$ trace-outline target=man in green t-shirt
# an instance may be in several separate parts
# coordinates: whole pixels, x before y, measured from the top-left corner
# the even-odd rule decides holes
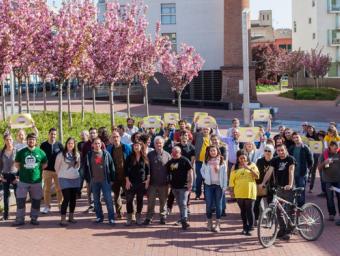
[[[25,213],[27,192],[30,194],[31,202],[31,211],[30,216],[32,225],[39,225],[39,222],[37,221],[40,209],[40,204],[42,196],[42,169],[47,168],[47,158],[45,153],[40,149],[36,147],[37,139],[36,135],[33,133],[27,134],[27,148],[23,149],[16,154],[15,161],[15,165],[18,169],[19,177],[16,194],[17,202],[17,207],[16,220],[13,224],[13,226],[20,226],[25,224]]]

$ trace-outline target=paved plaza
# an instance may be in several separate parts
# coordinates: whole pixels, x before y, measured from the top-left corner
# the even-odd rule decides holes
[[[29,224],[18,228],[10,227],[11,222],[0,222],[1,238],[1,255],[50,256],[76,255],[89,256],[97,255],[104,256],[108,255],[123,256],[138,255],[153,256],[175,256],[232,255],[306,255],[310,256],[329,255],[339,255],[340,245],[340,227],[335,226],[334,222],[325,221],[326,225],[322,236],[316,242],[306,242],[299,235],[294,235],[290,241],[277,241],[274,247],[263,249],[259,243],[255,231],[251,237],[241,235],[241,223],[238,206],[234,203],[229,203],[227,207],[227,215],[222,222],[222,233],[216,234],[205,231],[205,205],[203,200],[192,201],[190,221],[191,227],[186,231],[182,231],[179,227],[174,225],[179,215],[176,205],[167,225],[159,225],[156,218],[155,223],[147,227],[124,227],[125,220],[118,221],[114,228],[105,223],[97,225],[92,223],[95,217],[94,213],[82,213],[87,209],[83,193],[83,199],[79,201],[76,210],[77,224],[64,228],[59,227],[59,214],[54,206],[52,213],[40,218],[40,226],[34,227]],[[316,202],[322,209],[327,219],[326,199],[315,196],[319,193],[319,180],[316,180],[317,188],[313,193],[307,195],[307,201]],[[147,208],[144,203],[144,213]],[[14,212],[15,206],[10,210]],[[12,221],[14,217],[12,213],[11,217]]]

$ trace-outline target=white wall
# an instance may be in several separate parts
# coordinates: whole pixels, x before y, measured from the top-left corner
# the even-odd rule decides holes
[[[220,0],[146,0],[144,1],[149,7],[147,16],[149,21],[149,32],[154,33],[156,22],[161,20],[161,3],[176,3],[176,25],[161,25],[161,33],[177,33],[177,49],[179,50],[181,43],[186,43],[194,46],[205,60],[204,70],[219,70],[222,65],[223,67],[224,55],[224,1]],[[119,0],[120,4],[125,4],[129,2],[128,0]]]

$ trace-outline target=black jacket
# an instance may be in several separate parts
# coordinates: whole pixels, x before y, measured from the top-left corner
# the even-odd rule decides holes
[[[110,157],[110,153],[105,150],[103,150],[104,168],[106,180],[109,183],[114,181],[115,179],[115,169],[113,161],[111,155]],[[92,152],[94,151],[90,150],[86,156],[86,161],[84,167],[84,177],[87,182],[90,182],[93,176],[92,169],[92,162],[91,164],[92,156]]]
[[[314,161],[313,155],[309,147],[304,144],[303,144],[301,148],[300,155],[300,159],[301,163],[300,168],[300,176],[305,176],[307,173],[309,171],[307,170],[312,168]],[[288,151],[291,156],[294,156],[294,151],[295,145],[294,145],[290,147]]]

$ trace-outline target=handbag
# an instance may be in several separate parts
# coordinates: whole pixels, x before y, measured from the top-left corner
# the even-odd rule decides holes
[[[257,187],[257,196],[267,196],[267,187],[264,187],[260,185],[262,184],[258,184]]]

